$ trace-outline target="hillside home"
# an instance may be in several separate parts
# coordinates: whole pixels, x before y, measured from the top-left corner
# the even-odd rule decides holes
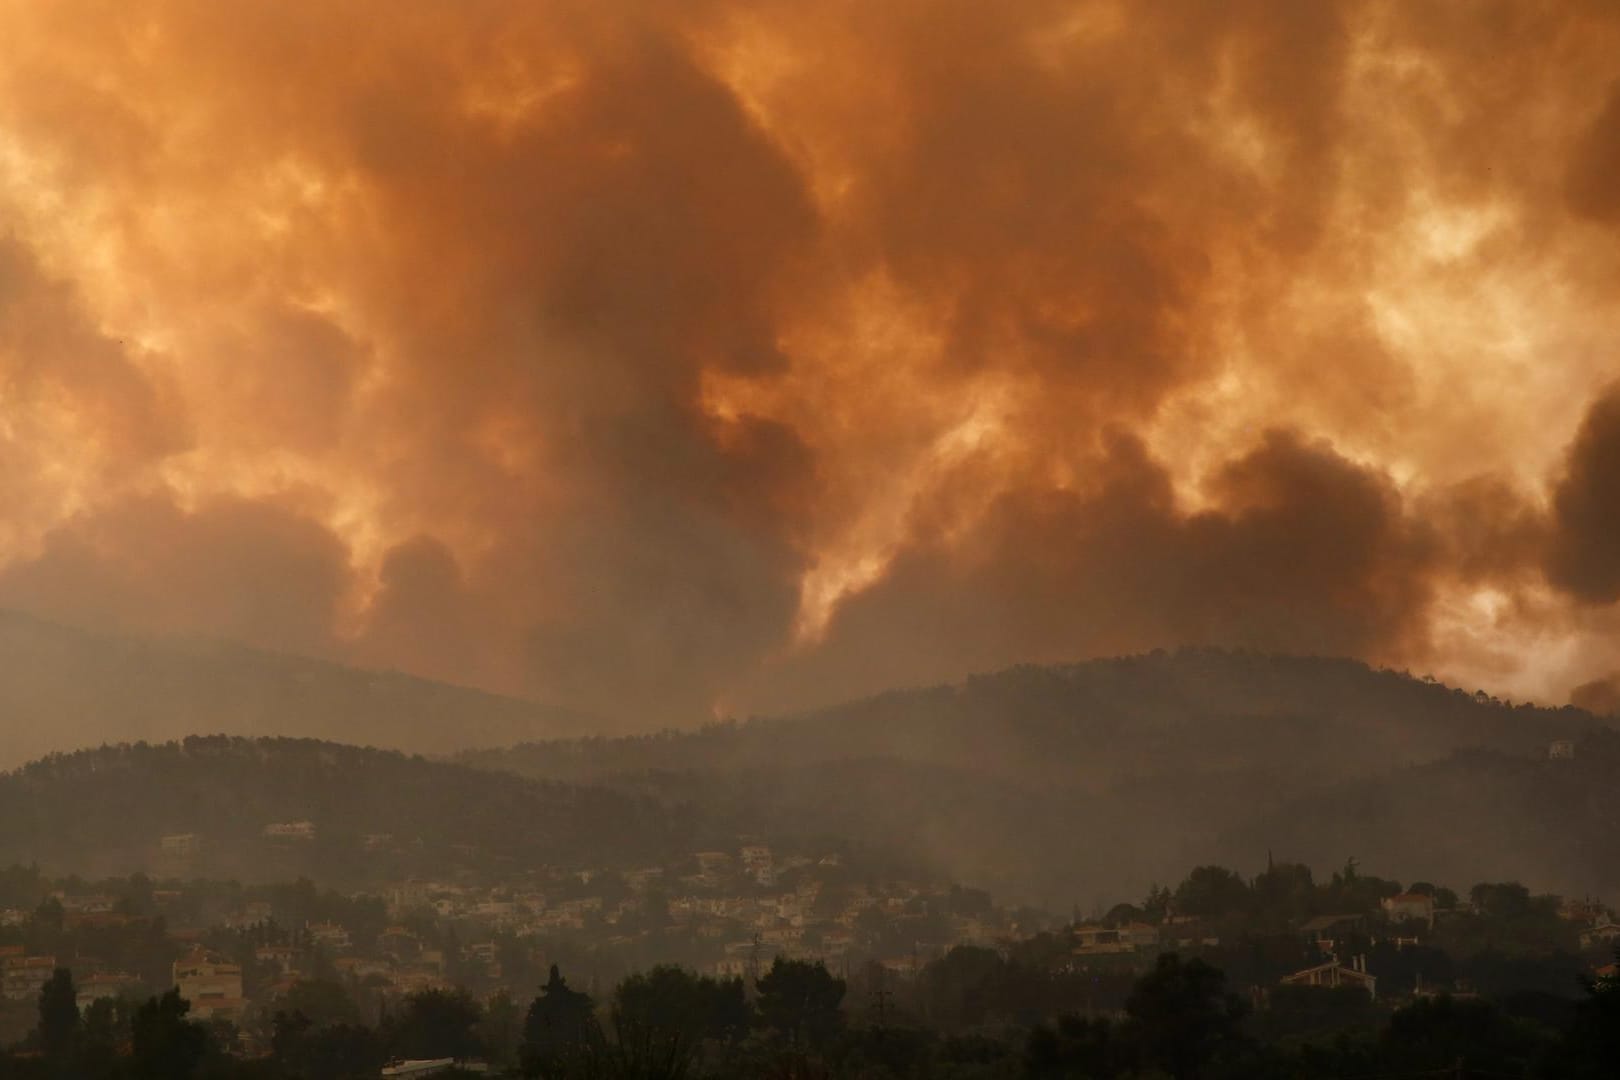
[[[391,914],[410,912],[428,906],[430,898],[430,888],[428,884],[420,881],[412,880],[391,886],[386,893],[388,908]]]
[[[1121,927],[1106,927],[1095,925],[1076,926],[1072,932],[1075,943],[1073,951],[1074,955],[1101,955],[1134,952],[1147,949],[1156,949],[1160,942],[1159,928],[1145,923],[1133,922]],[[1201,931],[1190,924],[1183,928],[1190,931],[1189,944],[1201,943]]]
[[[103,972],[88,975],[76,981],[77,1003],[80,1013],[86,1013],[94,1002],[104,999],[115,999],[126,992],[136,990],[140,984],[139,979],[130,974],[118,972]]]
[[[62,905],[64,912],[71,914],[102,914],[111,913],[115,906],[115,898],[105,894],[70,894],[60,891],[53,894]]]
[[[307,820],[265,824],[260,833],[264,838],[282,841],[312,841],[316,834],[315,824]]]
[[[1139,922],[1131,922],[1119,928],[1121,942],[1125,943],[1138,950],[1158,948],[1160,939],[1159,928],[1150,924]]]
[[[1434,919],[1435,906],[1433,896],[1421,893],[1403,892],[1379,901],[1387,917],[1393,921],[1421,920],[1432,927]]]
[[[322,948],[333,951],[345,951],[352,947],[351,936],[346,928],[339,924],[329,922],[307,923],[306,930],[312,943]]]
[[[1121,934],[1118,929],[1099,926],[1076,926],[1071,933],[1074,943],[1072,950],[1074,955],[1104,955],[1124,953],[1134,951],[1133,947],[1121,940]]]
[[[183,858],[194,856],[199,853],[202,847],[202,841],[199,835],[192,833],[165,835],[160,838],[160,848],[162,855]]]
[[[0,996],[11,1001],[31,1001],[37,999],[41,989],[51,977],[56,965],[56,957],[49,955],[28,956],[21,954],[20,947],[15,947],[18,952],[0,957]]]
[[[1366,972],[1364,958],[1358,956],[1349,968],[1335,959],[1285,976],[1280,981],[1284,985],[1307,986],[1325,988],[1335,988],[1349,986],[1365,989],[1372,998],[1376,999],[1376,977]]]
[[[799,947],[803,939],[803,930],[799,928],[790,926],[784,926],[763,930],[760,935],[761,941],[767,945],[790,949]]]
[[[699,865],[699,877],[707,884],[716,883],[724,876],[730,873],[733,863],[732,856],[725,852],[707,851],[696,853],[694,857]]]
[[[189,1018],[199,1020],[224,1019],[240,1024],[244,1008],[242,974],[241,967],[203,949],[196,949],[173,964],[173,981],[181,997],[191,1004]]]
[[[1562,900],[1558,913],[1560,918],[1573,922],[1589,924],[1595,924],[1603,921],[1608,917],[1608,913],[1601,903],[1588,897],[1583,899],[1567,898]]]
[[[1620,925],[1610,920],[1605,920],[1580,932],[1580,944],[1583,949],[1593,948],[1600,945],[1610,945],[1620,939]]]
[[[498,975],[499,969],[499,955],[495,941],[471,943],[462,949],[462,957],[467,962],[485,969],[486,974]]]
[[[741,848],[740,853],[741,861],[746,871],[758,884],[769,886],[775,884],[776,874],[771,849],[763,845],[749,845]]]

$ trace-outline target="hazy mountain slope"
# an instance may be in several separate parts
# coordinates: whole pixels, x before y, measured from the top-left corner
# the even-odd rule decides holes
[[[1226,846],[1252,849],[1264,843],[1321,867],[1355,854],[1384,874],[1469,884],[1481,880],[1523,880],[1546,890],[1613,897],[1620,892],[1620,732],[1596,731],[1577,741],[1574,760],[1519,757],[1474,749],[1387,776],[1323,787],[1241,827]]]
[[[0,776],[0,864],[37,862],[47,869],[91,874],[133,871],[264,880],[308,875],[325,884],[372,882],[414,874],[450,875],[457,870],[539,865],[623,865],[690,851],[713,841],[689,815],[617,792],[498,775],[393,752],[299,739],[247,739],[213,736],[160,745],[123,745],[52,756]],[[197,834],[202,853],[182,860],[162,855],[159,840],[170,834]],[[314,826],[314,839],[271,840],[261,835],[266,824],[306,820]]]
[[[1459,747],[1477,746],[1513,753],[1532,753],[1554,738],[1571,736],[1599,722],[1581,710],[1509,706],[1441,685],[1349,660],[1189,649],[1061,666],[1024,666],[970,678],[960,685],[898,691],[824,710],[684,733],[542,742],[465,755],[464,760],[555,779],[592,779],[653,769],[744,768],[855,757],[887,757],[968,769],[1014,781],[1114,787],[1122,778],[1256,769],[1321,770],[1346,778],[1444,757]]]
[[[1327,790],[1384,777],[1473,748],[1523,762],[1544,754],[1549,739],[1574,736],[1601,723],[1581,710],[1512,706],[1419,679],[1343,660],[1186,650],[1049,668],[1023,667],[971,679],[960,686],[897,692],[816,713],[637,738],[565,740],[466,754],[468,763],[534,776],[597,782],[669,800],[671,774],[682,776],[683,805],[740,808],[762,821],[831,823],[855,842],[894,843],[953,878],[1050,905],[1091,902],[1182,875],[1190,864],[1219,858],[1253,868],[1272,846],[1282,855],[1299,834],[1283,834],[1269,844],[1263,829],[1248,828]],[[1354,854],[1373,866],[1400,842],[1391,825],[1373,816],[1361,831],[1349,817],[1315,860],[1332,864]]]
[[[0,609],[0,768],[9,768],[46,753],[117,741],[172,739],[199,732],[314,737],[433,753],[600,729],[593,718],[528,702],[393,673],[363,671],[325,662],[210,641],[121,637],[83,632]]]

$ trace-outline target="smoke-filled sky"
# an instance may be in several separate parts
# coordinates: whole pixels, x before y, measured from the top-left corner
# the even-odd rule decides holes
[[[799,705],[1004,665],[1202,643],[1353,655],[1518,696],[1603,703],[1620,655],[1620,4],[1557,2],[779,2],[98,2],[0,2],[0,605],[111,631],[202,634],[481,685],[652,723]]]

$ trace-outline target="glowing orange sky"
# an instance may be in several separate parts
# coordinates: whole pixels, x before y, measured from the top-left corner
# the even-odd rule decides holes
[[[0,603],[95,627],[220,635],[659,720],[804,703],[1001,665],[1197,642],[1345,653],[1550,701],[1616,669],[1620,419],[1597,403],[1620,372],[1620,10],[1607,3],[700,3],[391,4],[386,20],[362,4],[0,2]]]

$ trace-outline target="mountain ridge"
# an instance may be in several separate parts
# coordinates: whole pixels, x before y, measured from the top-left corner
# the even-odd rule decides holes
[[[621,863],[691,848],[707,836],[697,820],[645,799],[601,788],[495,774],[395,750],[300,738],[215,735],[158,743],[134,742],[51,754],[0,775],[0,863],[37,864],[52,870],[95,876],[167,869],[184,875],[263,880],[311,876],[325,884],[370,884],[456,868],[487,870],[494,865]],[[176,835],[196,838],[179,861],[163,853],[162,838]],[[269,826],[308,823],[308,834],[277,838]]]
[[[372,670],[213,639],[106,634],[64,625],[11,609],[0,609],[0,715],[7,719],[8,737],[0,756],[0,767],[12,767],[51,752],[122,741],[163,741],[208,731],[248,736],[286,735],[390,746],[413,752],[444,754],[474,746],[599,730],[606,722],[588,714],[391,671]]]
[[[1244,866],[1268,848],[1262,824],[1285,821],[1300,806],[1476,751],[1520,762],[1546,756],[1549,743],[1608,730],[1607,722],[1574,707],[1519,705],[1343,658],[1296,657],[1213,649],[1184,649],[1047,667],[1022,665],[948,686],[885,693],[831,709],[641,736],[571,739],[464,753],[456,759],[476,766],[669,798],[671,788],[699,806],[721,804],[768,821],[839,820],[857,841],[907,843],[952,879],[1051,906],[1169,879],[1194,862],[1226,860]],[[1277,828],[1278,841],[1295,844],[1317,864],[1353,856],[1392,867],[1409,847],[1388,822],[1357,837],[1329,815],[1323,834],[1359,839],[1356,850],[1323,852],[1298,833]],[[1602,874],[1568,861],[1550,865],[1533,846],[1490,864],[1493,869],[1519,855],[1562,888],[1601,884]],[[1484,807],[1434,807],[1462,836]],[[1603,843],[1611,836],[1620,851],[1620,825],[1595,819],[1580,823]],[[848,782],[855,773],[884,775],[883,783]]]

